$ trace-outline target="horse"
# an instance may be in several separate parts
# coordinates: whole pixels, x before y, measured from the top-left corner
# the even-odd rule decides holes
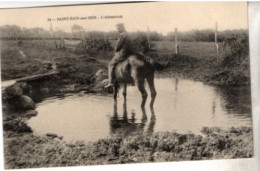
[[[134,54],[127,57],[127,59],[116,64],[114,71],[114,92],[113,90],[114,96],[114,101],[116,101],[119,88],[119,84],[123,84],[124,86],[123,93],[124,99],[126,99],[127,91],[127,85],[131,84],[133,85],[137,85],[138,88],[142,95],[142,100],[141,107],[144,108],[146,102],[147,96],[148,96],[144,86],[145,80],[146,80],[149,86],[151,94],[151,98],[150,107],[152,110],[155,99],[157,93],[155,88],[154,81],[154,73],[157,68],[159,70],[163,68],[163,66],[149,57],[139,54]]]

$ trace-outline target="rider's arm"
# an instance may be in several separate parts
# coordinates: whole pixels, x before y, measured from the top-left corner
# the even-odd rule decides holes
[[[125,38],[125,34],[120,34],[120,35],[116,43],[115,47],[115,51],[117,52],[122,48]]]

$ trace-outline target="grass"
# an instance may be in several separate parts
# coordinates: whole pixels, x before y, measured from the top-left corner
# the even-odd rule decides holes
[[[235,158],[249,158],[253,156],[253,142],[252,129],[245,127],[240,128],[231,128],[228,130],[222,130],[218,128],[203,128],[204,136],[190,134],[180,134],[173,132],[155,133],[151,137],[141,133],[124,139],[118,138],[114,138],[102,139],[92,143],[80,142],[66,142],[56,138],[54,139],[43,136],[36,136],[32,133],[17,133],[8,131],[4,133],[4,140],[5,168],[10,169],[27,168],[73,166],[105,164],[133,163],[150,162],[180,161],[187,160],[198,160],[221,159],[226,158],[230,159]]]
[[[96,52],[90,52],[89,54],[81,55],[77,55],[71,50],[51,48],[49,47],[53,46],[53,41],[46,42],[46,46],[44,47],[38,42],[42,40],[33,40],[34,45],[32,46],[30,42],[24,43],[19,47],[15,41],[1,41],[1,70],[2,80],[8,80],[32,75],[42,73],[48,72],[48,67],[50,63],[55,63],[59,64],[58,69],[65,69],[72,66],[79,76],[85,75],[89,75],[95,73],[98,69],[106,67],[106,65],[95,62],[90,62],[88,58],[91,57],[93,58],[104,59],[107,61],[114,55],[110,52],[105,53],[105,52],[98,53]],[[75,73],[74,76],[71,74],[72,78],[77,77]],[[20,51],[22,51],[25,57],[22,56]]]
[[[114,51],[89,51],[82,55],[78,55],[71,50],[61,49],[57,49],[53,40],[46,41],[43,47],[43,40],[34,40],[30,41],[26,40],[19,47],[15,41],[1,41],[1,56],[2,80],[7,80],[47,72],[49,63],[55,63],[59,64],[58,69],[62,70],[63,74],[71,84],[85,83],[89,82],[89,77],[95,73],[99,69],[107,67],[107,64],[114,54]],[[218,85],[249,85],[250,83],[249,60],[244,60],[240,66],[231,68],[221,66],[217,61],[216,48],[214,42],[179,42],[180,55],[174,55],[174,42],[166,41],[158,41],[154,42],[157,52],[152,54],[155,58],[155,59],[169,66],[167,70],[161,74],[164,76],[178,76],[202,81],[208,83]],[[90,61],[89,58],[93,58],[97,61]],[[26,57],[23,57],[20,51],[22,51]],[[111,45],[115,44],[112,40]],[[71,71],[75,71],[72,74]]]
[[[8,80],[12,79],[19,78],[36,74],[44,73],[48,71],[47,66],[48,68],[48,63],[52,62],[54,57],[58,55],[57,52],[52,52],[45,49],[22,46],[17,46],[16,42],[14,41],[1,41],[1,70],[2,80]]]
[[[197,59],[207,59],[205,60],[212,59],[216,59],[217,57],[216,48],[215,43],[211,42],[179,42],[178,47],[179,45],[179,53],[182,55],[196,58]],[[170,41],[156,41],[151,43],[155,44],[156,48],[160,55],[161,54],[174,54],[175,52],[175,43]]]

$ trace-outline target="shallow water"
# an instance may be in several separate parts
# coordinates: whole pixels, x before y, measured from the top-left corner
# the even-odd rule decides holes
[[[121,89],[119,93],[117,106],[114,103],[112,95],[102,94],[83,94],[85,93],[69,94],[48,98],[37,104],[38,116],[31,118],[28,122],[29,126],[33,129],[36,134],[54,133],[60,136],[63,136],[65,140],[76,140],[95,141],[102,138],[118,136],[122,137],[139,132],[144,132],[148,134],[163,131],[176,131],[180,133],[186,133],[190,131],[194,133],[199,134],[202,127],[208,126],[211,127],[219,127],[224,128],[242,126],[251,126],[251,108],[250,87],[239,87],[219,88],[206,85],[200,82],[182,79],[171,79],[155,79],[155,84],[157,91],[157,95],[154,107],[154,114],[151,113],[149,107],[150,96],[148,96],[145,112],[140,108],[141,100],[141,95],[136,87],[128,87],[126,105],[124,102]],[[146,87],[149,95],[149,88]]]
[[[2,90],[11,85],[15,83],[17,81],[15,80],[8,80],[6,81],[2,81],[1,84],[1,88]]]

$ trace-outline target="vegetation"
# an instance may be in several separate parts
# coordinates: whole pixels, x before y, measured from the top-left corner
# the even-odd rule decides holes
[[[33,28],[22,28],[16,25],[8,25],[0,26],[0,31],[1,39],[50,39],[71,38],[75,38],[80,39],[84,38],[93,39],[104,39],[106,36],[106,39],[112,39],[116,40],[118,36],[118,32],[116,30],[107,32],[99,31],[89,31],[81,26],[76,24],[71,27],[71,32],[66,32],[61,29],[58,29],[49,31],[42,28],[37,27]],[[214,42],[215,40],[214,30],[210,29],[206,29],[202,30],[195,29],[193,30],[184,32],[178,31],[178,37],[179,41],[198,42]],[[218,41],[223,42],[226,35],[242,36],[243,37],[248,36],[248,30],[239,29],[241,30],[227,30],[218,32]],[[169,33],[165,36],[155,31],[149,32],[149,37],[151,41],[174,41],[175,35],[174,31]],[[147,32],[141,31],[138,31],[129,33],[134,37],[140,36],[145,37],[147,36]]]
[[[148,45],[147,37],[137,34],[133,37],[136,50],[154,58],[165,65],[166,69],[161,76],[179,76],[193,79],[216,85],[249,85],[250,83],[248,44],[248,37],[244,35],[235,36],[229,35],[225,36],[223,43],[219,43],[220,57],[217,56],[215,43],[211,42],[179,42],[179,55],[175,55],[175,44],[170,41],[153,41]],[[115,44],[115,40],[111,40],[106,43],[97,39],[95,46],[87,48],[82,44],[74,50],[60,49],[56,48],[55,40],[49,40],[44,42],[41,40],[23,40],[21,45],[17,45],[15,41],[1,41],[2,55],[2,80],[24,77],[29,75],[46,72],[50,70],[50,64],[57,63],[60,70],[63,76],[67,75],[66,79],[70,79],[70,83],[81,83],[88,82],[90,75],[93,75],[98,69],[106,67],[108,62],[114,55],[112,48]],[[90,58],[94,58],[96,62],[93,61],[89,62]],[[109,45],[109,49],[104,45]],[[22,54],[26,56],[25,58]]]
[[[225,130],[217,128],[203,128],[203,136],[199,135],[195,135],[191,133],[187,134],[180,134],[173,132],[155,133],[151,137],[141,133],[124,139],[118,138],[114,138],[102,139],[95,142],[88,143],[84,142],[66,142],[59,139],[45,136],[36,136],[31,133],[17,133],[10,130],[4,133],[4,141],[5,167],[7,169],[50,167],[73,166],[88,165],[130,163],[153,162],[178,161],[189,160],[198,160],[221,159],[226,158],[230,159],[235,158],[249,158],[253,156],[253,138],[252,129],[245,127],[240,128],[232,128]]]
[[[178,40],[183,41],[194,42],[215,42],[215,31],[211,29],[207,29],[201,30],[195,29],[195,30],[184,32],[179,32],[178,35]],[[240,29],[241,30],[232,30],[218,31],[218,42],[223,42],[226,36],[229,35],[245,37],[248,37],[248,30],[244,30]],[[174,41],[175,35],[175,33],[173,32],[169,32],[166,37],[167,40]]]

